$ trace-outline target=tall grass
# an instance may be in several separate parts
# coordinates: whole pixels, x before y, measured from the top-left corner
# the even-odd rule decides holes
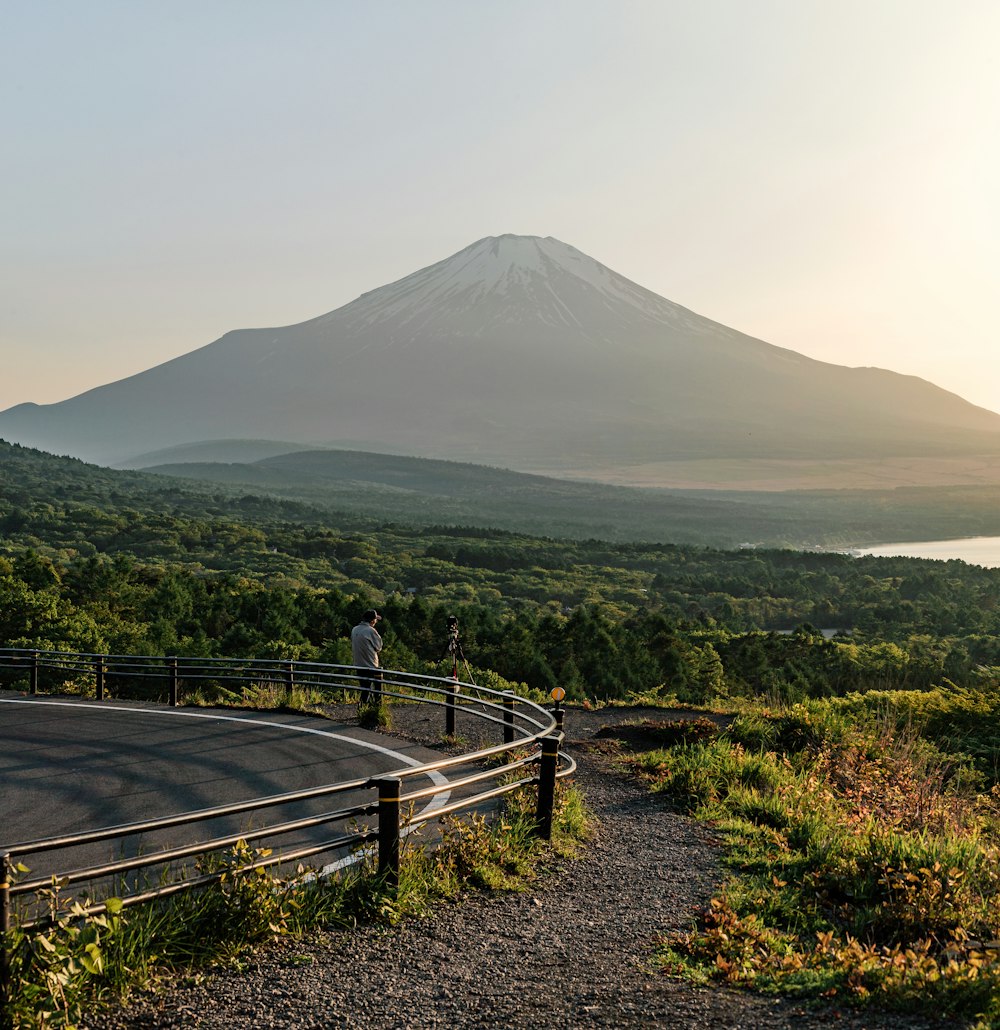
[[[631,758],[631,767],[684,810],[715,825],[724,838],[734,874],[690,931],[672,936],[663,953],[667,969],[700,979],[716,978],[764,989],[918,1009],[932,999],[938,1011],[987,1026],[1000,1024],[1000,847],[995,790],[987,790],[981,774],[918,731],[916,721],[869,708],[824,701],[777,711],[765,709],[739,714],[727,732],[710,742],[661,749]]]

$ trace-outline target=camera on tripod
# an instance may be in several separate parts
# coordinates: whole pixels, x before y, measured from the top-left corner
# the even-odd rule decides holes
[[[465,657],[459,639],[459,627],[457,615],[449,615],[446,620],[447,636],[442,658],[452,656],[456,668],[459,657],[464,661]]]
[[[459,625],[457,616],[450,615],[446,617],[447,639],[442,656],[442,660],[450,656],[452,660],[452,668],[451,675],[457,682],[459,661],[463,662],[471,680],[472,673],[462,648],[459,638]]]
[[[459,631],[458,618],[454,615],[449,615],[446,620],[447,632],[447,642],[446,653],[453,653],[458,649]]]

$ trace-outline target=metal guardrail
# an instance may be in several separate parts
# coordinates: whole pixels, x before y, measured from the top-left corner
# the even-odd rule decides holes
[[[560,753],[563,714],[557,703],[554,712],[519,696],[448,678],[383,670],[381,680],[372,681],[374,699],[432,705],[443,709],[446,736],[454,737],[458,711],[495,725],[502,734],[502,743],[372,777],[334,783],[160,818],[0,846],[0,931],[6,935],[14,920],[23,929],[40,928],[60,917],[57,911],[40,914],[37,903],[40,892],[73,884],[113,884],[104,898],[74,905],[75,916],[99,915],[112,895],[123,908],[210,885],[225,875],[300,862],[324,853],[377,846],[378,872],[392,886],[398,885],[401,839],[423,823],[477,807],[522,787],[537,785],[536,824],[542,838],[551,834],[556,779],[572,775],[576,762]],[[108,655],[0,648],[0,683],[35,696],[47,689],[74,689],[102,701],[111,693],[138,692],[176,707],[193,684],[300,687],[328,694],[358,693],[358,675],[370,678],[370,672],[351,666],[280,660]],[[108,841],[124,842],[129,837],[239,815],[248,818],[301,801],[339,797],[368,791],[368,799],[323,812],[81,868],[70,868],[45,877],[17,880],[15,875],[24,857]],[[216,854],[241,842],[250,844],[328,825],[333,836],[257,857],[241,866],[195,875],[181,861]],[[403,793],[406,780],[471,766],[473,770],[445,783]],[[154,887],[127,884],[128,875],[157,868],[171,880]],[[417,801],[467,789],[472,790],[455,801],[414,811]],[[335,833],[336,824],[376,816],[377,829],[362,827]],[[5,992],[9,974],[7,942],[0,951],[0,991]],[[15,899],[36,898],[34,907],[21,901],[21,917],[15,916]],[[484,769],[483,763],[514,755]]]

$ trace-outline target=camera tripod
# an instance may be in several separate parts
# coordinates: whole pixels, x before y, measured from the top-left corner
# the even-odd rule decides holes
[[[470,667],[461,645],[457,621],[454,617],[449,617],[448,622],[448,637],[442,657],[442,661],[451,654],[452,660],[452,678],[458,681],[458,665],[460,658],[464,665],[470,682],[474,683]]]

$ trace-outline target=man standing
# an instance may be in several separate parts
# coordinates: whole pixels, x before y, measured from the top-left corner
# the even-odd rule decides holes
[[[383,645],[382,639],[375,626],[382,618],[376,610],[370,609],[364,613],[360,622],[352,629],[351,636],[352,651],[354,664],[360,671],[365,670],[366,674],[358,676],[361,689],[359,704],[369,700],[377,689],[375,683],[381,680],[381,672],[379,668],[379,654]]]

